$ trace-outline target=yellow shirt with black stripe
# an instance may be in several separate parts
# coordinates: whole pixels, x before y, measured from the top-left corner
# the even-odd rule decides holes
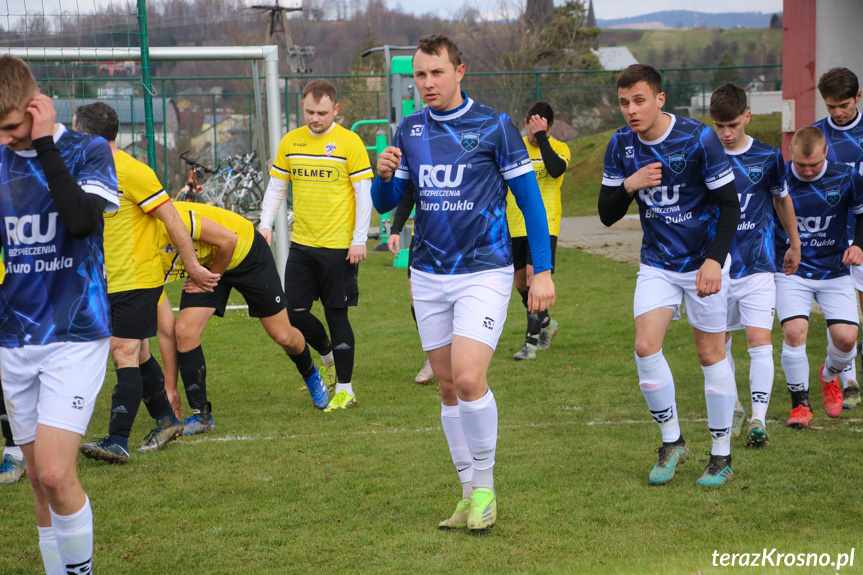
[[[561,186],[565,173],[554,179],[547,173],[539,147],[531,145],[527,138],[523,138],[537,178],[541,194],[546,209],[550,236],[559,236],[562,206],[561,201]],[[513,193],[507,193],[507,219],[511,237],[522,237],[527,235],[524,217],[517,205]],[[566,144],[549,136],[549,141],[553,150],[560,158],[564,159],[568,166],[571,156],[570,150]]]
[[[151,168],[122,151],[118,151],[114,156],[118,182],[120,206],[117,211],[104,214],[104,246],[108,287],[108,293],[157,287],[162,284],[163,278],[158,246],[160,231],[163,227],[160,221],[149,213],[171,200]]]
[[[307,125],[291,131],[281,140],[270,176],[292,182],[294,224],[292,241],[306,246],[339,249],[350,248],[355,227],[356,203],[353,183],[373,177],[368,154],[363,143],[358,135],[334,123],[329,131],[322,135],[313,134]]]
[[[200,240],[201,218],[205,218],[234,232],[238,239],[233,256],[227,268],[229,270],[236,268],[247,256],[252,246],[255,232],[253,224],[248,220],[233,212],[213,206],[191,202],[175,202],[174,205],[191,236],[199,263],[208,268],[212,265],[215,259],[217,248]],[[181,259],[172,245],[166,230],[162,224],[159,246],[161,258],[161,269],[165,283],[186,278],[186,273]]]

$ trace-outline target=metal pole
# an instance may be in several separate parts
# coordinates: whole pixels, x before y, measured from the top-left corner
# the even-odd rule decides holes
[[[268,173],[269,166],[276,156],[281,137],[281,116],[278,79],[278,46],[265,46],[265,78],[268,124],[269,160],[265,173]],[[288,254],[290,238],[287,227],[287,215],[286,202],[282,202],[276,217],[276,224],[274,230],[277,267],[283,282],[284,280],[284,272]],[[261,166],[265,165],[263,157]]]
[[[153,116],[152,87],[150,71],[150,63],[145,0],[137,0],[137,16],[141,47],[140,50],[142,70],[142,84],[144,88],[145,132],[147,143],[147,153],[148,163],[151,169],[156,170],[155,138]]]
[[[164,78],[161,82],[161,92],[163,116],[163,147],[164,165],[163,186],[169,186],[168,175],[168,152],[167,129],[167,108],[165,86],[165,81]]]
[[[256,116],[255,132],[257,133],[257,146],[258,152],[261,162],[262,169],[264,173],[264,178],[265,185],[269,180],[269,174],[266,168],[266,150],[263,123],[262,98],[260,87],[260,82],[257,62],[253,62],[254,93]],[[280,124],[280,118],[278,120]]]
[[[213,117],[212,121],[213,135],[213,156],[214,160],[213,165],[217,170],[219,165],[218,156],[217,128],[216,105],[216,96],[214,93],[212,96],[212,101]]]

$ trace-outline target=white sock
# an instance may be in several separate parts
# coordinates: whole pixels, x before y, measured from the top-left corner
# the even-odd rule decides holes
[[[334,367],[334,358],[332,350],[330,353],[320,356],[322,361],[324,365],[327,369]]]
[[[6,446],[4,449],[3,455],[10,455],[14,458],[19,461],[24,461],[24,456],[23,452],[20,447],[16,446]]]
[[[342,391],[346,391],[347,395],[354,395],[352,387],[352,381],[347,383],[337,383],[334,394],[337,394]]]
[[[453,462],[463,488],[463,499],[469,498],[472,492],[472,465],[470,453],[464,435],[461,424],[459,405],[449,406],[442,404],[441,409],[441,421]]]
[[[840,380],[844,389],[848,388],[850,383],[857,383],[856,370],[857,370],[856,363],[856,357],[849,364],[839,375]]]
[[[827,356],[825,362],[825,368],[823,371],[824,381],[832,381],[847,367],[856,356],[856,345],[849,352],[843,352],[836,348],[832,341],[829,341],[827,347]]]
[[[458,400],[463,433],[472,458],[472,475],[471,482],[473,488],[493,488],[493,468],[494,464],[498,430],[498,413],[496,403],[490,388],[483,397],[475,401],[468,401]]]
[[[66,572],[62,565],[53,526],[44,527],[38,526],[39,538],[39,546],[46,575],[66,575]]]
[[[751,358],[749,382],[750,388],[752,411],[751,419],[756,419],[764,423],[765,421],[774,379],[775,371],[772,344],[748,349]]]
[[[736,373],[736,367],[735,362],[732,355],[732,342],[733,338],[729,338],[726,342],[725,346],[726,352],[726,358],[731,368],[732,373]]]
[[[707,409],[709,430],[713,439],[711,454],[722,456],[730,455],[730,430],[733,418],[735,392],[733,374],[727,361],[722,361],[710,366],[702,366],[705,380],[705,396]]]
[[[62,565],[66,567],[64,571],[72,573],[91,573],[92,569],[93,547],[93,516],[89,498],[85,496],[86,498],[84,506],[78,511],[68,516],[61,516],[56,514],[53,509],[50,510],[55,537]]]
[[[639,378],[639,384],[653,418],[659,424],[663,442],[670,443],[677,441],[681,436],[675,398],[675,389],[672,375],[668,364],[660,350],[657,354],[643,358],[635,354]]]
[[[806,345],[798,347],[792,347],[783,342],[783,347],[781,357],[781,364],[787,381],[787,385],[790,392],[809,391],[809,374],[810,370],[808,360],[806,353]]]

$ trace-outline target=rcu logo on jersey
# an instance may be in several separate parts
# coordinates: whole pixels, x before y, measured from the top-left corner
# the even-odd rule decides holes
[[[677,204],[679,197],[679,193],[680,185],[673,185],[669,194],[669,186],[657,186],[639,191],[639,196],[644,203],[648,206],[652,206],[663,207]]]
[[[802,233],[814,233],[826,231],[829,228],[831,221],[835,216],[831,215],[825,217],[822,224],[822,216],[816,216],[807,217],[801,216],[796,216],[799,231]]]
[[[419,184],[421,188],[454,188],[461,185],[466,165],[458,165],[454,178],[452,174],[454,165],[437,165],[433,166],[427,165],[420,165],[419,174]]]
[[[7,234],[10,244],[17,245],[31,245],[35,243],[49,243],[56,237],[56,223],[58,214],[55,212],[50,212],[47,216],[46,230],[42,231],[43,225],[42,214],[27,215],[18,217],[8,216],[5,219],[5,223]]]

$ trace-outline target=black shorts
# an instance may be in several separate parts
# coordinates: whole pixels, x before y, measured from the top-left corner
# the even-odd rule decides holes
[[[181,296],[180,309],[196,307],[215,308],[215,315],[223,318],[231,289],[236,289],[242,294],[248,306],[249,316],[258,318],[273,316],[286,308],[286,300],[273,256],[265,239],[256,230],[250,251],[236,268],[224,272],[213,292],[201,293],[189,293],[183,292]]]
[[[358,305],[358,264],[351,265],[347,259],[348,249],[337,249],[310,247],[292,242],[290,248],[285,270],[285,291],[287,295],[289,309],[310,309],[314,301],[319,299],[325,308],[335,309]]]
[[[129,290],[108,294],[109,301],[111,308],[111,322],[112,336],[125,339],[142,340],[157,335],[157,312],[158,302],[163,290],[163,286],[152,288]]]
[[[527,237],[522,235],[521,237],[511,237],[512,252],[514,270],[519,270],[524,268],[528,265],[532,265],[532,258]],[[557,236],[551,235],[550,240],[551,255],[552,269],[555,265],[556,255]]]

